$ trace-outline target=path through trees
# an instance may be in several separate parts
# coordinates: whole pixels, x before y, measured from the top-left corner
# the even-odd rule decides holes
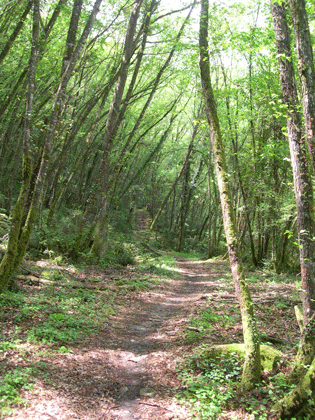
[[[209,345],[221,343],[242,342],[242,326],[227,262],[180,261],[174,269],[164,266],[164,270],[168,275],[165,282],[156,283],[157,277],[148,270],[145,274],[152,285],[146,290],[124,292],[117,278],[139,277],[139,273],[135,276],[132,267],[118,270],[108,269],[102,272],[88,266],[82,273],[72,274],[70,285],[78,287],[87,281],[99,290],[99,297],[106,291],[108,300],[115,289],[117,294],[114,303],[115,311],[93,336],[68,345],[69,353],[58,354],[59,344],[45,345],[39,343],[30,347],[25,361],[13,349],[7,354],[6,369],[10,369],[17,365],[36,368],[34,388],[39,392],[25,391],[23,395],[28,397],[28,405],[18,409],[15,414],[5,418],[13,420],[39,419],[124,420],[148,419],[163,420],[191,418],[191,414],[187,407],[181,406],[175,396],[187,389],[180,380],[177,369],[182,361],[183,356],[188,357],[199,342]],[[272,283],[267,280],[259,283],[252,283],[253,299],[257,306],[257,319],[263,326],[262,331],[268,339],[281,342],[290,349],[294,340],[298,338],[298,327],[295,334],[292,326],[296,324],[293,307],[296,302],[295,286],[288,283]],[[205,307],[210,308],[213,319],[217,320],[208,331],[202,333],[190,326],[190,316],[195,317]],[[240,419],[245,419],[242,409],[226,411]],[[32,292],[39,293],[38,286],[27,286],[24,292],[29,297]],[[32,324],[31,318],[22,322],[24,333]],[[67,267],[58,267],[60,272]],[[289,306],[284,307],[283,301]],[[41,322],[37,320],[38,328]]]

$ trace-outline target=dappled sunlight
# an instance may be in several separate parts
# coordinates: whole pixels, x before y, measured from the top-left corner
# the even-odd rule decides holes
[[[33,369],[34,388],[38,394],[28,390],[21,391],[30,405],[7,417],[12,420],[45,419],[50,417],[92,420],[107,420],[122,419],[129,415],[137,416],[142,419],[167,419],[167,413],[189,419],[190,413],[173,400],[174,395],[182,392],[185,387],[179,378],[177,369],[184,354],[188,357],[199,343],[209,346],[219,343],[241,343],[243,339],[239,310],[229,269],[220,263],[201,264],[178,262],[177,277],[154,283],[156,274],[141,273],[146,279],[146,288],[136,291],[127,287],[122,280],[127,277],[139,282],[139,275],[135,267],[107,270],[98,272],[96,267],[86,268],[82,271],[68,277],[66,283],[60,280],[57,269],[51,269],[54,285],[40,286],[40,290],[49,292],[46,302],[55,304],[42,310],[42,317],[36,317],[37,324],[30,318],[21,321],[22,330],[25,334],[31,328],[43,329],[45,311],[54,312],[72,325],[72,315],[78,310],[75,305],[82,305],[82,314],[92,310],[96,321],[101,314],[96,307],[101,303],[100,311],[111,303],[112,310],[95,324],[95,331],[78,337],[67,343],[54,342],[42,344],[38,335],[37,342],[17,343],[6,351],[10,356],[8,368],[21,367]],[[297,285],[288,283],[275,283],[253,275],[249,279],[259,327],[268,341],[280,342],[289,348],[298,335],[298,329],[291,331],[296,322],[293,313],[287,311],[295,304],[298,294]],[[30,303],[32,294],[38,293],[38,286],[22,284]],[[59,336],[50,323],[46,325],[53,337],[60,337],[60,331],[68,332],[60,326]],[[81,283],[85,284],[85,293],[75,288]],[[28,313],[24,307],[25,316],[33,315],[31,305]],[[6,334],[10,334],[10,323],[7,324]],[[97,287],[97,295],[92,291]],[[40,299],[44,303],[44,294]],[[275,326],[275,317],[279,320]]]

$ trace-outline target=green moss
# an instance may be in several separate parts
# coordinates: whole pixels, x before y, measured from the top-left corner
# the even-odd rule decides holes
[[[301,418],[301,416],[311,408],[312,412],[315,401],[314,393],[315,373],[315,358],[304,376],[296,387],[280,401],[273,406],[271,411],[279,418],[288,419],[294,417]]]
[[[271,371],[275,370],[278,364],[280,363],[284,356],[282,352],[270,346],[266,345],[260,345],[261,363],[263,371]],[[213,346],[207,353],[206,357],[210,359],[211,358],[216,358],[223,354],[237,354],[243,362],[245,359],[245,344],[234,343],[233,344],[217,345]]]

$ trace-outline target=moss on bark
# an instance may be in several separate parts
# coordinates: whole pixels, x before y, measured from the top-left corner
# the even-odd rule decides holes
[[[108,219],[107,215],[106,206],[104,205],[102,212],[103,213],[100,218],[97,224],[95,229],[93,245],[92,246],[91,251],[93,255],[99,258],[104,258],[106,253],[107,248],[108,228]]]
[[[223,218],[223,222],[225,231],[231,269],[235,288],[241,311],[244,341],[245,347],[245,360],[243,368],[242,383],[242,387],[245,391],[252,388],[260,381],[261,371],[259,340],[250,293],[247,285],[243,268],[241,262],[239,246],[239,241],[232,200],[230,190],[226,165],[224,148],[221,135],[216,103],[212,87],[210,75],[210,64],[208,50],[208,11],[209,7],[208,0],[203,0],[202,5],[200,19],[199,44],[200,58],[199,67],[200,65],[201,79],[206,113],[208,121],[211,141],[220,196]]]
[[[290,381],[293,383],[299,381],[301,377],[305,374],[308,368],[311,364],[315,356],[315,312],[302,332],[298,350],[295,360],[295,364],[290,377]]]
[[[261,362],[261,366],[264,371],[274,371],[277,367],[284,357],[284,354],[280,351],[270,346],[266,345],[260,345]],[[231,344],[215,345],[209,349],[205,355],[205,357],[210,359],[214,359],[223,353],[228,354],[234,353],[238,355],[240,359],[244,362],[246,358],[246,354],[245,345],[242,343],[233,343]]]
[[[282,419],[291,419],[294,417],[301,418],[302,415],[314,405],[315,401],[315,358],[311,364],[303,378],[300,381],[297,386],[280,401],[273,406],[271,411],[277,418]]]
[[[23,180],[19,196],[12,213],[12,218],[7,248],[4,256],[0,264],[0,293],[7,287],[10,282],[11,276],[16,268],[16,260],[19,250],[19,244],[23,219],[25,204],[27,199],[32,172],[32,168],[30,155],[27,153],[23,153]]]

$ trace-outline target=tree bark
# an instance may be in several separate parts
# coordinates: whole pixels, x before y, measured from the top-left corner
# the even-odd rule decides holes
[[[302,90],[305,130],[309,152],[312,160],[313,172],[315,172],[315,86],[314,84],[315,76],[312,45],[307,14],[305,8],[305,0],[289,0],[289,5],[293,21],[298,61],[298,67]]]
[[[105,132],[103,142],[103,149],[104,153],[99,176],[101,177],[102,191],[104,195],[103,204],[99,214],[96,225],[94,239],[91,251],[97,257],[103,258],[105,254],[107,246],[106,234],[107,230],[107,203],[109,188],[109,156],[118,126],[117,122],[119,115],[120,107],[127,79],[130,61],[134,51],[134,37],[142,0],[135,0],[130,17],[125,39],[123,56],[121,62],[119,75],[115,91],[110,108],[108,117],[106,123]]]
[[[150,226],[149,231],[151,232],[153,229],[158,219],[169,199],[172,193],[175,189],[178,182],[186,166],[190,156],[193,147],[193,143],[198,130],[199,124],[195,124],[193,132],[191,142],[190,142],[186,156],[181,168],[167,195],[166,195],[155,216]]]
[[[298,100],[290,45],[289,30],[286,19],[286,15],[284,6],[273,2],[271,7],[273,16],[276,42],[279,61],[280,75],[284,102],[287,107],[287,126],[294,181],[295,196],[297,209],[298,227],[298,236],[299,240],[301,272],[303,295],[303,309],[304,327],[315,310],[315,278],[314,249],[313,198],[312,186],[308,171],[308,166],[305,143],[305,138],[302,127],[302,117],[298,109],[299,104]]]
[[[61,77],[55,96],[46,135],[41,159],[38,172],[36,170],[36,179],[32,188],[28,188],[32,181],[32,173],[29,167],[29,162],[23,170],[25,181],[22,185],[20,195],[24,200],[18,200],[12,213],[16,215],[12,217],[12,226],[9,235],[9,243],[11,235],[12,244],[16,240],[17,243],[12,250],[8,247],[5,255],[0,264],[0,292],[2,292],[9,282],[10,276],[21,263],[26,251],[27,246],[38,211],[46,178],[47,168],[51,153],[53,142],[55,137],[56,125],[61,114],[62,102],[67,86],[79,56],[91,30],[102,0],[96,0],[82,34],[68,65]],[[39,23],[39,0],[35,0],[34,4],[34,16],[38,16]],[[19,227],[15,220],[19,218],[25,222]],[[27,206],[24,205],[27,199]],[[38,13],[35,12],[38,8]]]
[[[216,104],[212,88],[210,77],[210,67],[208,49],[208,0],[202,0],[200,20],[199,45],[200,53],[200,66],[202,87],[206,111],[210,132],[211,141],[222,209],[224,226],[231,268],[236,292],[239,302],[241,311],[244,341],[246,354],[243,369],[242,380],[241,385],[244,390],[248,390],[252,388],[260,381],[261,369],[259,340],[257,332],[256,322],[253,311],[253,305],[241,261],[239,247],[239,240],[236,226],[233,206],[228,181],[228,177],[222,140]]]
[[[0,294],[10,281],[10,274],[19,266],[20,240],[23,226],[22,226],[26,202],[29,195],[32,172],[32,164],[30,152],[31,123],[35,91],[35,80],[39,47],[40,4],[40,0],[34,0],[33,7],[33,18],[32,41],[29,72],[28,89],[26,101],[26,107],[24,119],[23,142],[22,184],[19,196],[12,213],[12,219],[7,248],[4,256],[0,264]]]
[[[0,63],[2,62],[8,53],[11,47],[23,26],[26,18],[29,13],[31,9],[33,4],[33,0],[29,0],[23,13],[20,19],[13,32],[0,54]]]
[[[254,240],[252,231],[252,227],[250,217],[246,194],[244,189],[238,157],[237,135],[234,136],[232,125],[230,109],[230,101],[228,96],[226,96],[226,104],[228,124],[229,129],[234,153],[235,167],[236,173],[238,177],[238,181],[243,200],[246,220],[248,229],[252,259],[254,266],[256,267],[258,266],[258,262],[256,257]],[[227,83],[225,70],[221,61],[221,66],[223,75],[224,83],[227,90]],[[254,128],[255,127],[251,127],[253,145],[253,151],[254,149],[255,139],[254,132]],[[252,88],[250,87],[250,107],[252,114]],[[251,70],[250,73],[250,86],[252,84],[251,79]],[[250,122],[251,126],[252,126],[253,122],[252,117]]]
[[[279,60],[280,75],[284,102],[286,106],[288,135],[293,173],[298,225],[298,234],[300,253],[301,277],[303,293],[303,320],[304,328],[295,362],[295,366],[291,375],[292,380],[300,380],[298,386],[282,400],[273,407],[273,411],[282,418],[290,418],[291,415],[299,413],[306,401],[304,397],[309,389],[314,399],[314,360],[315,350],[314,325],[315,293],[314,276],[315,272],[314,261],[314,250],[313,201],[312,186],[308,171],[308,165],[306,151],[305,138],[302,128],[302,118],[298,110],[298,100],[290,44],[289,29],[287,24],[284,3],[271,2],[271,8],[274,25],[276,43]],[[311,366],[307,372],[308,365]]]

